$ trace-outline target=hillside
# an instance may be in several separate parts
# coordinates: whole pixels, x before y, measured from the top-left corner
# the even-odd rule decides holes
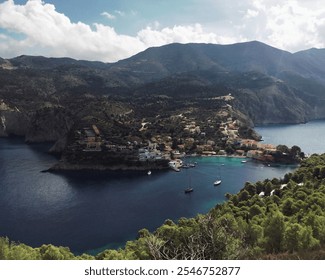
[[[107,127],[115,126],[118,120],[109,120],[108,115],[115,115],[132,110],[138,118],[153,117],[145,114],[143,103],[150,99],[155,103],[165,96],[169,100],[163,108],[169,112],[176,111],[186,111],[199,112],[190,108],[193,102],[200,105],[194,108],[201,108],[209,98],[217,98],[231,94],[235,98],[231,105],[233,110],[244,115],[245,123],[251,125],[275,123],[300,123],[314,119],[325,118],[325,63],[325,50],[312,49],[293,54],[255,41],[230,45],[198,44],[172,44],[160,47],[150,48],[130,58],[110,64],[100,62],[80,61],[69,58],[48,58],[36,56],[21,56],[11,59],[0,59],[0,99],[3,105],[0,110],[1,124],[0,135],[24,135],[27,141],[62,141],[76,123],[84,123],[83,119],[89,119],[88,126],[97,118]],[[221,110],[225,104],[218,103],[215,111]],[[98,112],[97,105],[104,110]],[[191,118],[201,118],[194,114]],[[174,110],[167,110],[170,105]]]

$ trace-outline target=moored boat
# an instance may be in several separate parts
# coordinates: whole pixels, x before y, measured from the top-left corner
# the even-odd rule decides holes
[[[188,188],[184,190],[184,192],[185,194],[193,192],[195,190],[192,188]]]
[[[214,186],[220,185],[222,181],[218,179],[218,181],[217,179],[214,183]]]

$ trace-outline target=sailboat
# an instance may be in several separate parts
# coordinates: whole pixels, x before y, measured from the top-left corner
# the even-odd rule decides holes
[[[188,188],[184,190],[185,194],[193,192],[195,190],[192,188]]]
[[[189,178],[189,187],[184,190],[185,195],[186,194],[190,193],[194,191],[193,187],[191,187],[191,175]]]
[[[218,177],[216,181],[214,182],[214,186],[217,186],[221,184],[222,182],[219,174]],[[220,174],[220,170],[219,168],[219,172]]]

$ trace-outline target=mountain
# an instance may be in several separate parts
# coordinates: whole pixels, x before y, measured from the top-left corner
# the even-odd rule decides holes
[[[150,48],[145,51],[125,60],[120,61],[112,65],[112,69],[124,71],[131,71],[131,73],[139,75],[147,75],[143,79],[148,79],[148,74],[151,78],[178,73],[212,69],[220,71],[229,71],[246,72],[255,71],[271,76],[278,77],[283,72],[292,72],[306,78],[310,78],[318,79],[325,83],[324,73],[325,69],[323,61],[325,60],[325,50],[318,50],[314,49],[294,54],[280,50],[259,42],[258,41],[228,45],[202,44],[172,44],[159,47]],[[323,60],[317,61],[321,56]]]
[[[159,47],[152,47],[127,59],[114,63],[107,63],[76,60],[69,58],[47,58],[39,56],[21,56],[11,59],[0,59],[0,101],[5,103],[4,108],[12,108],[8,111],[0,110],[0,115],[5,116],[14,124],[13,133],[22,134],[26,133],[26,122],[36,123],[35,117],[41,115],[45,122],[39,127],[46,127],[52,123],[50,120],[57,110],[70,113],[68,117],[63,112],[53,125],[57,127],[58,132],[39,136],[35,127],[29,129],[29,140],[38,139],[50,140],[68,129],[78,109],[75,104],[85,107],[88,113],[95,109],[89,106],[88,98],[116,98],[123,103],[126,111],[131,109],[126,105],[139,97],[152,96],[164,96],[182,98],[186,100],[215,97],[231,94],[235,99],[232,105],[245,114],[255,124],[282,123],[297,123],[319,118],[325,118],[325,49],[312,49],[295,53],[291,53],[255,41],[229,45],[203,44],[171,44]],[[19,128],[17,116],[20,116],[23,127]]]
[[[223,87],[232,92],[238,92],[237,97],[244,103],[247,110],[255,123],[303,122],[312,119],[325,117],[325,49],[312,49],[293,54],[256,41],[251,42],[228,45],[200,44],[172,44],[160,47],[151,48],[128,59],[117,62],[111,66],[111,70],[125,72],[127,76],[144,83],[145,92],[149,94],[151,86],[155,93],[158,87],[159,94],[181,94],[185,92],[200,94],[204,93],[217,94]],[[267,114],[258,114],[256,110],[265,106],[270,107]],[[250,92],[250,95],[244,94],[240,95],[239,92]],[[281,109],[276,104],[281,105]]]

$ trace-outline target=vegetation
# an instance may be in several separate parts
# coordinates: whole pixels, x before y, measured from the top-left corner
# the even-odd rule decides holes
[[[215,207],[209,213],[192,218],[181,218],[178,223],[168,220],[153,233],[145,229],[140,230],[138,239],[127,243],[124,249],[114,250],[106,250],[95,256],[84,254],[80,256],[73,255],[68,248],[49,245],[43,245],[38,248],[32,248],[23,244],[11,242],[6,238],[0,238],[0,259],[95,259],[99,260],[122,259],[324,259],[325,255],[325,154],[321,155],[314,155],[303,161],[300,167],[293,173],[286,174],[283,179],[268,179],[262,182],[253,183],[247,182],[242,190],[237,194],[226,194],[228,201]]]

